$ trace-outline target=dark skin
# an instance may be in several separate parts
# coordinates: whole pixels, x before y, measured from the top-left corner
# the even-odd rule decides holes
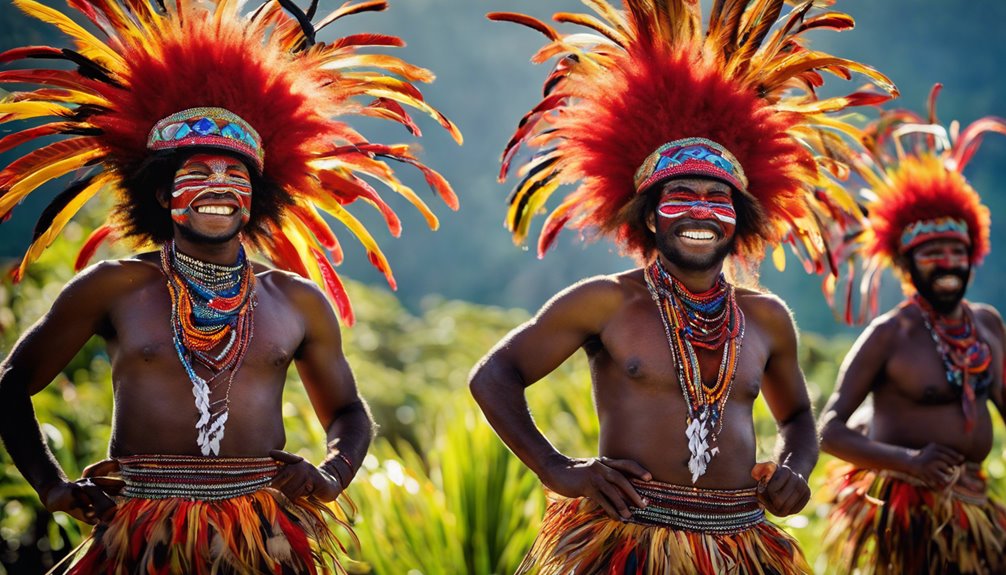
[[[899,307],[873,321],[849,352],[840,372],[838,384],[821,417],[822,450],[864,468],[893,470],[915,477],[936,489],[944,488],[953,478],[955,467],[967,462],[981,463],[991,451],[993,439],[989,400],[1004,417],[1003,367],[1006,332],[1001,318],[994,308],[981,304],[971,304],[979,336],[991,347],[993,378],[989,391],[976,396],[977,410],[974,430],[967,434],[959,395],[945,379],[945,369],[918,307],[913,305]],[[962,241],[940,239],[921,244],[901,265],[915,265],[920,280],[928,283],[934,297],[948,299],[957,290],[963,294],[964,282],[938,278],[941,270],[966,270],[969,253]],[[849,418],[871,392],[873,396],[873,413],[866,435],[849,427]],[[947,315],[954,319],[961,319],[963,307],[958,303]],[[972,480],[966,475],[961,475],[962,483]]]
[[[0,437],[18,469],[37,492],[48,511],[63,511],[88,524],[111,519],[115,512],[116,482],[101,477],[117,467],[111,459],[87,468],[84,480],[70,481],[45,444],[29,397],[45,388],[94,334],[105,339],[111,363],[115,407],[109,454],[113,458],[136,454],[171,454],[200,455],[195,426],[198,415],[192,396],[192,386],[172,345],[171,304],[158,253],[146,253],[131,259],[100,263],[85,270],[66,285],[48,313],[23,335],[0,367]],[[336,499],[354,475],[370,444],[373,424],[342,351],[339,324],[326,297],[311,283],[291,274],[256,266],[256,307],[254,311],[254,333],[248,353],[235,378],[230,396],[229,418],[219,457],[272,457],[283,464],[271,485],[291,498],[310,495],[326,502]],[[327,432],[328,456],[320,468],[286,450],[282,414],[282,391],[290,364],[295,363],[318,419]],[[176,249],[201,260],[224,264],[236,262],[240,243],[241,214],[200,213],[193,208],[185,231],[175,224]],[[232,206],[238,201],[227,192],[206,195],[192,205]],[[221,175],[218,170],[190,165],[195,156],[183,165],[188,174],[205,172],[207,182]],[[224,154],[230,178],[247,168],[239,161]],[[170,189],[159,195],[166,208],[171,201]],[[352,468],[337,454],[346,455],[353,464]]]
[[[552,490],[567,497],[586,497],[599,504],[612,519],[626,520],[631,516],[629,508],[647,505],[628,479],[654,480],[681,485],[692,485],[687,465],[689,452],[685,437],[686,408],[659,312],[648,291],[641,268],[619,274],[592,278],[574,285],[557,295],[532,319],[511,332],[477,364],[470,377],[470,389],[494,429],[517,456]],[[759,497],[769,511],[782,517],[800,511],[810,498],[806,480],[817,461],[817,448],[813,419],[803,377],[797,362],[797,339],[792,319],[786,307],[776,297],[738,288],[736,296],[748,322],[734,385],[726,405],[723,426],[717,444],[721,451],[694,485],[707,488],[736,489],[759,485]],[[590,364],[600,426],[599,458],[571,458],[557,451],[535,426],[523,390],[543,378],[582,348]],[[720,225],[686,219],[671,220],[653,215],[649,222],[652,231],[694,261],[714,260],[704,269],[684,269],[660,252],[665,267],[694,292],[708,290],[721,272],[723,259],[711,256],[732,240]],[[756,463],[752,408],[759,391],[763,393],[779,426],[778,467],[759,483],[752,474]],[[730,201],[732,189],[720,181],[690,177],[662,183],[661,195],[689,193],[710,201]],[[721,350],[699,353],[703,377],[712,380],[720,363]],[[695,240],[682,236],[685,231],[719,229],[713,239]]]

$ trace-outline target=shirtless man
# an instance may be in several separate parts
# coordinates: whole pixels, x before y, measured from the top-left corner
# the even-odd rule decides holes
[[[833,165],[815,134],[822,110],[836,111],[864,100],[858,97],[819,100],[813,91],[801,89],[810,70],[823,72],[841,58],[779,49],[804,44],[802,20],[812,6],[791,12],[778,27],[781,0],[727,8],[717,2],[706,19],[699,1],[628,0],[590,3],[597,15],[554,14],[555,21],[582,25],[568,34],[523,13],[491,13],[490,19],[526,25],[547,38],[532,61],[557,60],[543,87],[543,98],[520,121],[502,156],[504,178],[525,148],[534,150],[520,167],[505,222],[517,242],[525,241],[531,219],[565,186],[572,188],[551,210],[539,236],[538,253],[541,258],[564,227],[610,239],[642,266],[626,273],[588,279],[558,294],[531,320],[515,329],[476,366],[469,381],[472,393],[500,437],[553,494],[541,531],[517,573],[551,575],[809,573],[809,568],[795,541],[765,519],[765,510],[783,516],[799,512],[810,498],[807,479],[819,455],[810,401],[797,360],[797,332],[787,307],[773,295],[732,286],[723,271],[755,271],[769,249],[791,239],[810,269],[826,269],[821,211],[811,211],[823,193],[821,166]],[[578,460],[559,453],[535,427],[523,392],[573,355],[582,348],[589,361],[600,426],[599,457]],[[752,402],[762,392],[779,426],[775,461],[757,464]],[[886,91],[895,91],[882,75],[851,61]],[[841,118],[831,118],[828,125],[847,131]],[[829,157],[842,145],[829,138]]]
[[[790,313],[778,297],[728,285],[721,276],[725,256],[734,249],[734,226],[692,212],[676,219],[667,216],[676,206],[696,201],[737,214],[737,226],[744,226],[735,204],[750,201],[726,182],[710,178],[682,176],[652,184],[640,197],[649,207],[642,222],[656,237],[655,264],[623,273],[584,280],[557,295],[531,320],[512,331],[475,368],[470,383],[472,393],[501,438],[558,498],[551,504],[541,535],[519,572],[564,573],[576,564],[585,569],[576,573],[622,572],[622,562],[666,561],[680,572],[724,557],[708,557],[702,545],[680,549],[671,530],[697,531],[713,541],[712,534],[728,533],[745,541],[782,543],[791,556],[732,556],[749,570],[756,560],[792,573],[806,568],[794,542],[765,521],[758,504],[779,517],[799,512],[809,500],[808,478],[818,456],[810,403],[797,359],[797,337]],[[689,294],[727,293],[716,314],[730,309],[732,291],[744,325],[735,340],[739,349],[733,381],[716,382],[727,344],[713,350],[696,349],[703,386],[709,394],[717,383],[726,396],[715,446],[720,450],[697,477],[685,431],[692,420],[679,382],[682,368],[670,350],[662,314],[652,295],[650,273],[659,278],[664,271]],[[598,458],[574,459],[559,453],[533,424],[523,390],[545,376],[582,348],[590,363],[601,433]],[[756,444],[752,416],[753,401],[762,392],[779,424],[777,464],[762,470],[760,485],[754,476]],[[580,529],[571,536],[592,549],[557,564],[560,549],[577,547],[560,532],[549,542],[546,536],[563,509],[581,510],[583,524],[594,524],[590,530]],[[658,542],[669,544],[666,557],[647,559],[648,548]],[[712,501],[729,496],[731,513],[718,514]],[[609,520],[616,522],[615,534],[598,535]],[[682,493],[698,499],[694,507],[681,502]]]
[[[170,501],[150,483],[158,468],[179,479],[179,490],[169,495],[214,501],[240,477],[252,485],[242,496],[224,500],[238,503],[245,498],[264,509],[279,509],[289,517],[286,523],[259,526],[249,517],[234,517],[246,529],[265,529],[270,536],[292,540],[308,535],[330,544],[318,503],[334,501],[345,488],[368,449],[373,426],[342,351],[339,324],[327,299],[314,284],[295,275],[253,264],[251,340],[240,362],[211,382],[211,401],[226,401],[224,434],[210,454],[198,444],[193,388],[173,340],[173,302],[163,265],[175,267],[177,258],[225,267],[245,262],[240,233],[249,219],[241,214],[251,200],[235,190],[255,192],[244,158],[209,150],[183,155],[170,188],[159,189],[161,206],[173,212],[173,238],[162,251],[93,265],[69,282],[46,314],[19,340],[0,368],[0,435],[13,460],[49,511],[63,511],[86,523],[100,523],[92,537],[101,542],[101,534],[136,528],[125,513],[145,501]],[[109,455],[121,464],[128,500],[120,505],[103,488],[108,480],[69,480],[46,446],[29,397],[45,388],[93,334],[105,339],[111,362],[115,407]],[[281,402],[286,373],[294,362],[328,439],[329,456],[320,468],[286,451]],[[112,549],[92,550],[79,561],[74,572],[86,573],[104,560],[126,561]],[[224,527],[208,507],[197,529],[211,538]],[[204,560],[209,565],[217,551],[197,546],[195,554],[182,560],[187,571]],[[229,484],[201,490],[198,479],[212,483],[212,475],[198,470],[217,467]],[[281,561],[264,553],[255,565],[231,564],[234,569],[261,569]],[[298,571],[306,571],[310,554],[282,563]],[[228,561],[244,561],[245,542],[237,542]],[[264,487],[279,489],[292,502],[279,503]],[[145,519],[144,527],[172,519],[167,514]],[[104,473],[115,467],[104,462],[94,473]],[[211,375],[199,364],[193,368],[204,377]]]
[[[438,220],[420,198],[401,186],[388,159],[416,166],[444,201],[456,209],[458,201],[446,180],[415,157],[411,145],[373,143],[351,126],[350,115],[378,117],[415,128],[407,107],[431,116],[460,142],[461,134],[449,120],[425,102],[412,82],[432,80],[433,74],[393,57],[367,53],[372,47],[400,45],[398,37],[361,33],[319,44],[318,29],[345,15],[387,8],[383,1],[325,14],[294,2],[270,3],[250,12],[235,2],[129,4],[116,1],[71,3],[102,34],[95,36],[73,24],[72,17],[30,2],[21,6],[27,14],[58,26],[72,40],[72,48],[26,46],[3,53],[3,61],[67,59],[78,68],[6,70],[0,82],[41,86],[13,93],[1,111],[5,120],[33,119],[30,126],[4,138],[4,147],[23,146],[25,154],[0,171],[0,220],[44,182],[73,173],[75,180],[44,209],[16,277],[57,237],[66,223],[92,196],[113,196],[117,204],[81,250],[85,260],[107,236],[160,247],[159,252],[92,266],[69,283],[45,316],[16,344],[0,371],[0,435],[13,460],[49,510],[63,510],[96,526],[75,557],[72,573],[340,573],[333,520],[349,530],[346,514],[335,501],[353,478],[372,440],[373,424],[342,351],[337,312],[349,324],[353,313],[332,262],[341,258],[340,241],[321,213],[337,218],[366,247],[370,261],[392,281],[391,268],[350,204],[377,206],[395,236],[401,221],[372,184],[380,181],[415,203],[434,229]],[[86,470],[84,479],[70,481],[47,449],[29,397],[45,387],[93,334],[107,341],[115,403],[108,461]],[[327,438],[326,458],[318,467],[283,449],[282,392],[291,363],[295,364]],[[272,264],[273,270],[250,262],[245,248]]]
[[[914,573],[1002,573],[1005,568],[1002,551],[1006,542],[1006,508],[988,499],[981,465],[992,449],[993,436],[989,402],[1004,416],[1003,369],[1006,340],[1002,319],[993,307],[963,300],[974,268],[988,252],[988,211],[960,172],[965,163],[945,164],[937,151],[918,146],[915,153],[893,164],[877,151],[875,165],[890,175],[889,184],[878,184],[870,211],[869,253],[880,254],[893,264],[911,296],[901,305],[872,321],[845,358],[836,388],[820,418],[822,449],[852,464],[835,479],[837,493],[826,542],[836,571],[887,574]],[[849,425],[850,417],[871,394],[872,408],[865,434]],[[884,122],[885,117],[870,129],[898,129],[901,122]],[[919,135],[929,141],[935,125]],[[892,141],[886,133],[868,141]],[[982,119],[987,126],[998,120]]]

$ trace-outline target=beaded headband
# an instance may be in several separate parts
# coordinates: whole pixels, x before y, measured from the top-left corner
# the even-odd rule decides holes
[[[250,124],[237,115],[223,108],[215,107],[199,107],[186,109],[159,120],[150,131],[147,142],[147,148],[153,150],[176,149],[194,147],[212,147],[234,152],[251,161],[260,174],[264,166],[264,152],[260,135]]]
[[[662,145],[649,155],[635,173],[634,184],[637,193],[641,193],[657,182],[668,178],[686,176],[704,176],[722,180],[741,192],[747,192],[747,180],[740,162],[723,146],[706,138],[693,137],[675,140]]]
[[[917,221],[905,227],[900,240],[900,250],[902,254],[927,241],[938,239],[951,239],[961,241],[971,247],[971,240],[967,223],[963,220],[944,217]]]

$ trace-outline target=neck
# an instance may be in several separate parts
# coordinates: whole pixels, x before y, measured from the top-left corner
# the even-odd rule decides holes
[[[240,239],[236,235],[233,239],[220,243],[212,243],[193,241],[177,233],[174,239],[177,250],[186,255],[199,260],[219,265],[232,265],[236,263],[241,245]]]
[[[667,272],[680,282],[692,293],[702,293],[712,288],[722,272],[723,261],[721,260],[711,267],[706,269],[700,270],[684,269],[670,261],[662,253],[658,257]]]
[[[956,305],[950,312],[944,313],[937,311],[932,304],[923,297],[916,293],[915,296],[919,301],[923,302],[928,309],[939,318],[953,322],[959,322],[964,316],[964,309],[963,300]]]

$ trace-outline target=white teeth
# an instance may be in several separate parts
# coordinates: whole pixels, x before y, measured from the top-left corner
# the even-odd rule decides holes
[[[196,208],[197,213],[205,214],[226,215],[230,215],[234,213],[235,209],[231,206],[206,205]]]
[[[961,282],[959,278],[954,276],[943,276],[938,279],[934,282],[934,286],[939,288],[950,289],[957,289],[961,286]]]
[[[681,236],[691,239],[696,240],[712,240],[716,235],[709,231],[697,231],[689,230],[681,232]]]

